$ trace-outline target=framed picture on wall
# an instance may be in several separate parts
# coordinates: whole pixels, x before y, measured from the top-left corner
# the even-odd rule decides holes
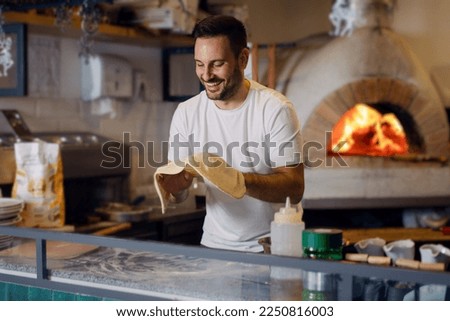
[[[183,101],[199,93],[203,89],[195,71],[194,52],[192,47],[170,47],[163,49],[162,55],[163,79],[163,99],[166,101]]]
[[[0,31],[0,96],[24,96],[26,93],[26,72],[27,68],[26,63],[26,24],[5,24]]]

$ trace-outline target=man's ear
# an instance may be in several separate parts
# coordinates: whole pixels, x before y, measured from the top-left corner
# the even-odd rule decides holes
[[[241,52],[239,56],[239,63],[241,67],[241,68],[245,69],[247,65],[249,60],[250,50],[248,48],[244,48]]]

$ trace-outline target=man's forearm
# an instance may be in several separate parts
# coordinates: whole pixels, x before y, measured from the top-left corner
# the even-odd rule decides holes
[[[265,175],[252,173],[243,173],[247,190],[247,195],[264,201],[277,203],[284,202],[289,195],[291,202],[296,203],[300,202],[303,196],[304,186],[303,165],[301,164],[296,167],[289,167],[287,171],[280,170],[272,174]]]

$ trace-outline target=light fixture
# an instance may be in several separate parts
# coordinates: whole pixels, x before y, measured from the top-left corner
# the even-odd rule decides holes
[[[84,0],[79,12],[81,19],[81,25],[82,35],[80,41],[80,56],[88,59],[93,42],[92,38],[98,30],[99,25],[101,17],[100,11],[98,9],[95,5],[95,0]]]
[[[8,11],[19,11],[21,12],[33,9],[43,9],[54,8],[55,16],[55,23],[63,32],[71,24],[73,15],[74,7],[79,7],[79,13],[81,20],[81,28],[82,34],[80,40],[80,50],[79,55],[86,57],[89,55],[93,42],[92,38],[98,30],[99,24],[101,20],[101,15],[100,11],[96,6],[100,3],[112,3],[114,0],[2,0],[0,14],[0,50],[2,51],[0,54],[1,63],[4,64],[4,56],[3,52],[7,49],[8,41],[3,31],[4,20],[2,18],[1,13]]]
[[[59,27],[62,31],[65,31],[67,26],[71,25],[73,13],[73,9],[70,4],[70,0],[66,0],[66,1],[57,6],[54,10],[55,12],[55,25]]]

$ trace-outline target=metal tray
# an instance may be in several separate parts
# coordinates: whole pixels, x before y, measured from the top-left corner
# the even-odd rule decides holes
[[[107,204],[104,206],[96,209],[96,213],[100,214],[104,218],[110,221],[121,222],[139,222],[147,220],[151,211],[154,209],[148,206],[134,206],[123,203],[112,202]]]

